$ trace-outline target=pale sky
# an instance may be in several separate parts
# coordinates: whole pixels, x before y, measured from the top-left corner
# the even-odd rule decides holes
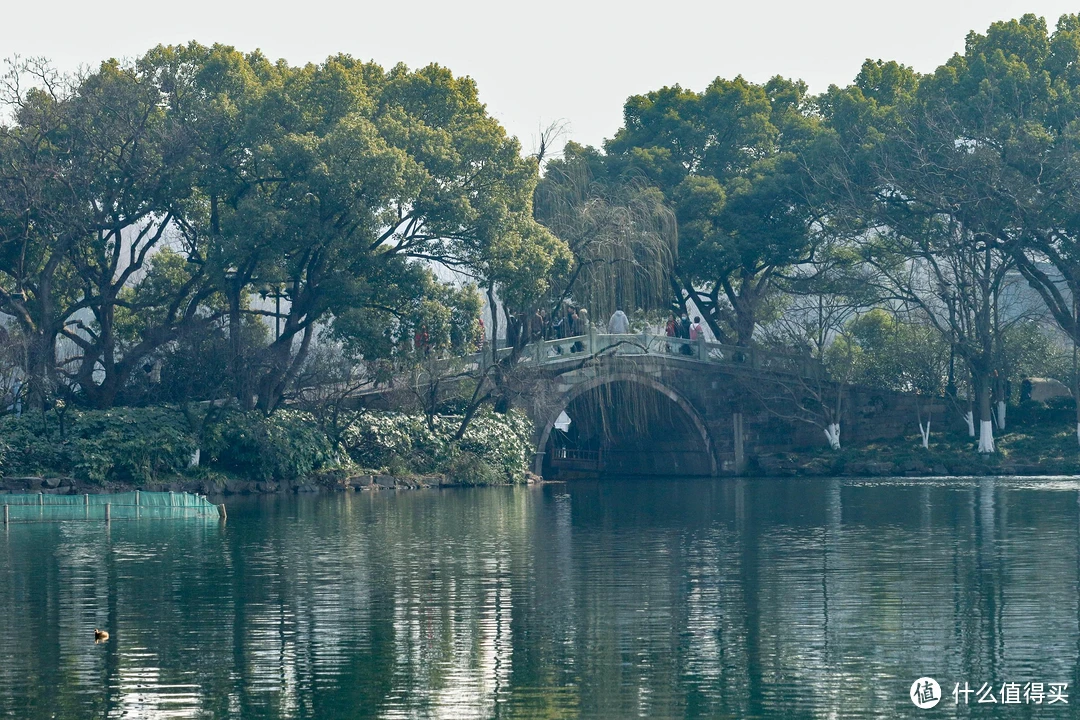
[[[0,18],[0,56],[45,56],[66,71],[110,57],[134,58],[158,43],[221,42],[298,64],[341,52],[389,66],[401,61],[413,67],[435,62],[475,79],[488,110],[531,151],[539,128],[559,119],[568,122],[570,139],[597,145],[620,127],[622,104],[628,96],[672,84],[700,90],[714,77],[742,75],[759,83],[776,74],[806,80],[814,92],[851,82],[865,58],[894,59],[927,72],[961,49],[968,30],[984,31],[991,22],[1031,12],[1046,18],[1051,29],[1063,12],[1080,12],[1080,3],[1046,0],[859,2],[852,0],[717,0],[711,3],[681,0],[647,3],[583,0],[549,0],[531,4],[486,0],[382,2],[187,0],[162,4],[140,0],[51,0],[5,4]]]

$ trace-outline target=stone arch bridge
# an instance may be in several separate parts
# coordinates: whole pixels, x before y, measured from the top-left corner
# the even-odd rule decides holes
[[[797,406],[806,406],[808,397],[834,398],[837,388],[826,380],[820,364],[807,357],[766,352],[762,350],[646,334],[613,335],[594,333],[581,336],[530,344],[518,358],[511,402],[527,412],[534,424],[534,472],[548,479],[605,474],[711,476],[743,473],[761,455],[826,444],[825,434]],[[844,388],[841,418],[842,440],[860,442],[915,432],[916,416],[913,397],[867,388]],[[477,369],[492,358],[478,355],[465,361]]]

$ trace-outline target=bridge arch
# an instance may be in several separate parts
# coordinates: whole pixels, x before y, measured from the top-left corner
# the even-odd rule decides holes
[[[673,402],[683,413],[699,436],[709,464],[710,475],[714,476],[718,475],[718,466],[714,444],[707,426],[699,411],[678,392],[650,375],[637,372],[618,371],[589,378],[573,385],[559,400],[543,420],[534,455],[534,472],[538,475],[542,475],[547,447],[555,423],[559,415],[568,408],[576,399],[601,386],[621,382],[634,384],[651,389]]]

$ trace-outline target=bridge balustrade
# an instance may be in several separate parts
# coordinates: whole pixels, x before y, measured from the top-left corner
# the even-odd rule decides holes
[[[632,355],[656,355],[714,364],[729,364],[752,370],[816,377],[824,372],[820,361],[806,356],[772,352],[753,347],[739,346],[646,333],[630,334],[612,334],[592,332],[582,335],[531,343],[524,348],[518,357],[517,364],[541,365],[556,364],[584,357],[603,354]],[[464,370],[478,369],[490,365],[492,361],[490,350],[459,358],[448,358],[438,362],[437,366],[454,364]],[[498,350],[497,357],[501,362],[513,355],[513,348],[505,347]]]
[[[603,354],[634,355],[663,355],[699,362],[732,364],[755,370],[812,376],[821,373],[821,362],[809,357],[765,351],[758,348],[739,346],[646,333],[630,334],[610,334],[593,332],[588,334],[532,343],[526,346],[517,362],[538,365],[555,364],[582,357]],[[501,348],[498,354],[500,359],[510,357],[511,348]],[[490,353],[476,356],[479,363],[490,363]]]

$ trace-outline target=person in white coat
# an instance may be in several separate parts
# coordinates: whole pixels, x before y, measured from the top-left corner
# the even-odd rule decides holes
[[[609,320],[608,325],[608,332],[612,334],[625,334],[629,332],[629,321],[627,316],[621,308],[615,311]]]

